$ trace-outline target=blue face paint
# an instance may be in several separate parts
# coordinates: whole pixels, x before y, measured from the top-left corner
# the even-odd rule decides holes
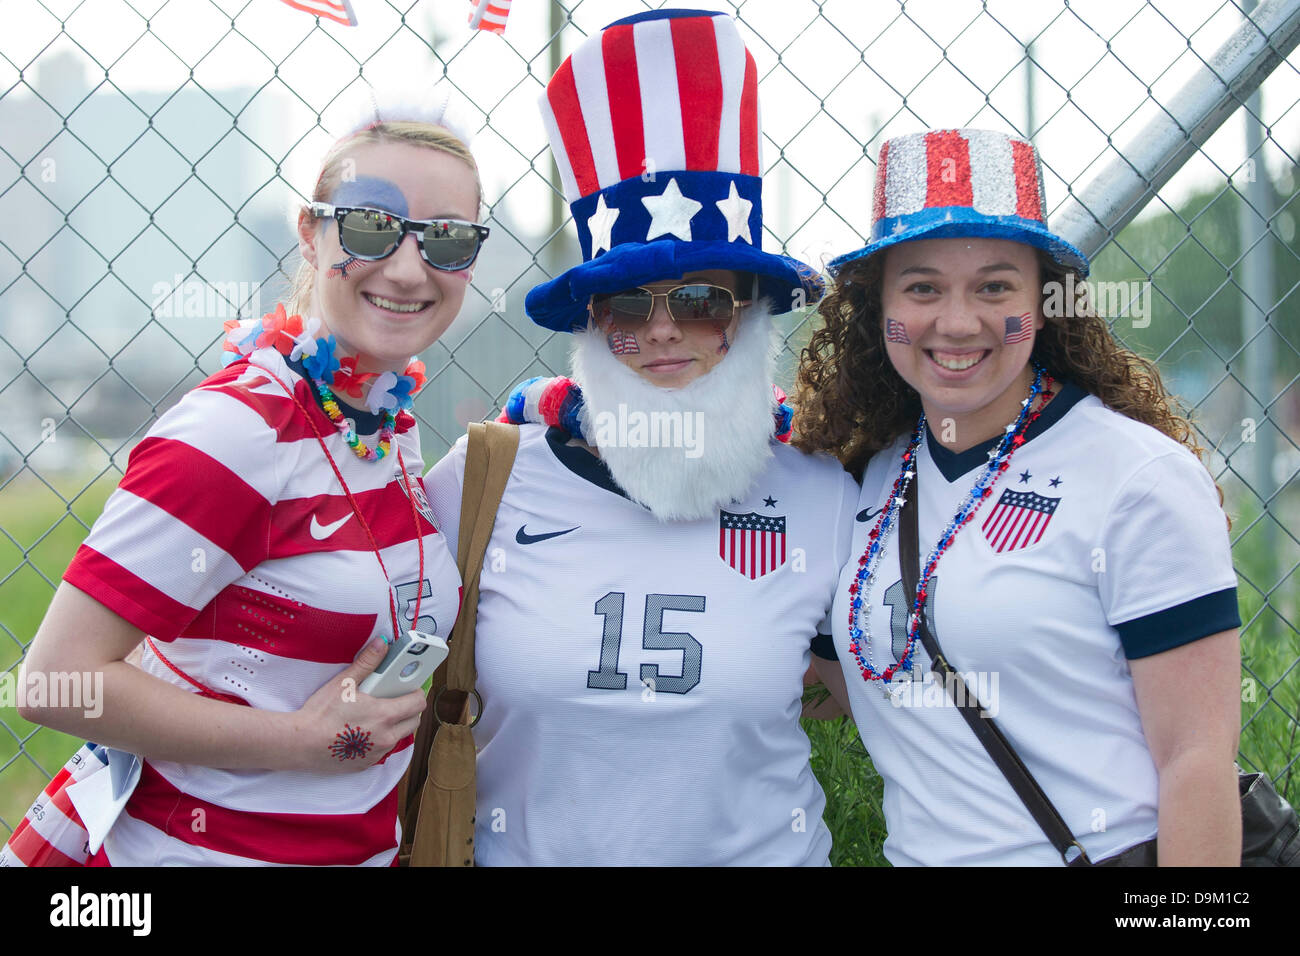
[[[393,183],[385,179],[374,177],[358,177],[353,180],[342,182],[335,190],[330,202],[336,206],[359,206],[379,209],[405,218],[409,217],[407,200],[401,190]]]

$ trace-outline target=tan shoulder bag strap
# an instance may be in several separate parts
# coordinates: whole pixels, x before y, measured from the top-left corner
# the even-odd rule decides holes
[[[404,810],[404,824],[414,819],[410,866],[468,866],[473,864],[476,750],[471,731],[469,698],[476,695],[474,647],[480,576],[484,557],[504,490],[510,476],[518,444],[518,426],[491,422],[469,424],[457,557],[463,585],[460,614],[450,636],[448,661],[436,671],[429,699],[414,746],[413,760],[406,790],[408,806]]]

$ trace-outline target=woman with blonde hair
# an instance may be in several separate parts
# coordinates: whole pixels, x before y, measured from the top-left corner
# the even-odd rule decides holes
[[[398,850],[397,790],[425,700],[419,690],[389,699],[374,698],[358,685],[385,658],[385,647],[413,630],[446,636],[458,611],[459,573],[431,518],[420,477],[424,467],[410,400],[424,382],[423,365],[412,357],[430,346],[456,318],[487,228],[477,222],[482,196],[477,167],[462,139],[442,126],[440,107],[376,111],[330,149],[296,227],[303,260],[290,301],[262,319],[227,323],[226,367],[183,397],[133,450],[123,480],[68,569],[27,657],[25,672],[103,672],[103,713],[95,720],[68,708],[28,706],[24,717],[135,756],[138,780],[90,865],[393,864]],[[97,846],[97,812],[77,806]],[[144,639],[139,669],[125,658]]]
[[[1239,618],[1225,515],[1191,427],[1150,362],[1123,348],[1075,292],[1088,272],[1087,258],[1046,226],[1039,160],[1032,145],[994,131],[938,130],[891,139],[880,152],[870,243],[832,262],[837,287],[820,307],[824,321],[801,358],[796,431],[801,448],[834,453],[863,482],[850,560],[842,572],[832,617],[834,642],[817,669],[851,710],[885,787],[886,855],[894,864],[1049,865],[1053,863],[1228,864],[1241,860],[1241,824],[1234,762],[1239,730]],[[1041,802],[999,751],[990,727],[995,726],[1046,797]]]

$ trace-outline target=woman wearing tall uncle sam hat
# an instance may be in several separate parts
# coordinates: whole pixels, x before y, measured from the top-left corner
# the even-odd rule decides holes
[[[799,444],[834,454],[863,479],[850,558],[841,575],[833,613],[835,662],[817,669],[848,703],[885,786],[886,855],[894,864],[1095,864],[1226,864],[1241,860],[1241,818],[1233,764],[1239,730],[1239,620],[1226,517],[1191,428],[1151,363],[1122,347],[1073,291],[1089,270],[1085,256],[1047,228],[1039,158],[1030,143],[989,130],[936,130],[890,139],[879,154],[870,242],[830,263],[838,279],[799,370]],[[987,734],[990,720],[1010,743],[1059,818],[1012,786],[971,726]],[[964,676],[964,686],[934,679],[936,655]],[[961,695],[975,698],[984,711],[967,719],[953,702]]]
[[[573,334],[572,379],[532,380],[511,395],[503,419],[521,423],[520,448],[488,548],[502,567],[482,573],[476,656],[484,713],[474,735],[479,749],[476,853],[479,864],[827,864],[830,845],[822,792],[809,767],[810,745],[798,722],[810,645],[829,610],[836,571],[846,557],[856,486],[833,459],[802,454],[788,446],[789,411],[773,393],[771,315],[821,295],[820,278],[802,263],[762,251],[756,69],[730,16],[664,9],[618,21],[581,45],[551,79],[541,105],[582,245],[584,262],[529,293],[525,307],[536,323]],[[434,509],[454,533],[464,466],[464,440],[431,472]]]
[[[226,366],[183,397],[132,451],[124,478],[69,567],[25,662],[26,671],[102,671],[106,704],[98,720],[64,708],[35,709],[22,716],[140,757],[138,782],[102,842],[91,832],[92,865],[392,865],[398,853],[397,791],[425,699],[418,691],[382,700],[361,690],[393,641],[412,628],[445,636],[457,617],[460,580],[454,560],[436,531],[421,484],[422,456],[410,399],[424,382],[423,365],[411,357],[429,347],[455,319],[488,228],[477,223],[482,198],[477,166],[462,138],[445,127],[446,98],[433,93],[427,101],[374,104],[329,151],[297,220],[302,264],[289,302],[263,318],[227,322]],[[90,829],[99,807],[72,800]],[[57,847],[59,863],[83,846],[78,839]],[[6,851],[29,863],[17,831]],[[144,638],[139,668],[127,660]]]

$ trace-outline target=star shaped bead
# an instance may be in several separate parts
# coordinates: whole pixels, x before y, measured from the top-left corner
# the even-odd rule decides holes
[[[683,196],[674,176],[669,181],[662,195],[655,197],[643,197],[641,201],[652,216],[652,220],[648,228],[646,238],[647,242],[659,236],[671,234],[684,241],[692,241],[690,220],[702,207],[701,203]]]
[[[600,252],[610,250],[612,246],[612,228],[619,215],[619,210],[607,207],[603,193],[598,199],[598,203],[594,213],[587,221],[589,231],[592,238],[592,245],[591,254],[593,258]]]
[[[716,202],[718,208],[726,220],[728,229],[727,242],[740,238],[752,246],[752,238],[748,221],[753,202],[739,197],[734,180],[730,183],[729,194],[727,198]]]

